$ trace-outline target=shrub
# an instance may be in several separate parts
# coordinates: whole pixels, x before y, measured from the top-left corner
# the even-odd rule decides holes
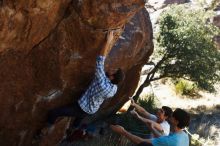
[[[150,112],[151,113],[155,112],[156,106],[155,98],[154,94],[150,94],[148,95],[144,96],[146,97],[138,98],[138,99],[137,103],[146,110]]]
[[[175,88],[176,92],[177,93],[181,95],[194,96],[198,95],[198,90],[196,84],[182,79],[178,80],[175,84]]]

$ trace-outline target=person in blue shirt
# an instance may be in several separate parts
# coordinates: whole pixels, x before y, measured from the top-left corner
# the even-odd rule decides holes
[[[77,102],[75,102],[72,104],[66,106],[53,109],[48,112],[47,125],[47,127],[43,128],[40,133],[44,135],[49,133],[53,128],[53,126],[56,121],[58,117],[71,117],[75,118],[75,119],[72,125],[75,128],[80,127],[82,119],[97,112],[101,105],[106,99],[111,98],[116,94],[118,86],[118,84],[122,82],[124,78],[124,74],[122,70],[120,68],[116,70],[113,71],[113,69],[108,72],[105,72],[104,68],[104,64],[106,57],[110,51],[112,46],[112,43],[114,38],[113,31],[109,31],[107,35],[107,39],[104,46],[101,50],[99,54],[96,59],[96,67],[95,74],[94,78],[87,89],[82,95]]]
[[[188,135],[182,130],[186,127],[189,126],[190,120],[190,115],[185,111],[181,109],[177,108],[173,113],[172,117],[171,118],[171,126],[173,126],[173,133],[167,136],[163,136],[158,138],[148,139],[144,139],[135,135],[132,134],[125,130],[122,126],[116,125],[111,125],[111,129],[117,133],[118,133],[126,137],[139,146],[189,146],[189,139]]]

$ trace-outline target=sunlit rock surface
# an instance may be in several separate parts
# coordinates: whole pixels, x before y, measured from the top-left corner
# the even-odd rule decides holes
[[[113,2],[109,0],[94,1],[88,0],[28,0],[24,1],[4,0],[0,2],[0,106],[1,110],[0,123],[0,146],[25,146],[36,145],[33,142],[33,137],[38,129],[44,126],[48,110],[53,108],[72,103],[79,98],[89,84],[93,77],[95,65],[95,59],[101,48],[105,40],[106,30],[120,28],[116,35],[121,35],[106,60],[106,69],[122,67],[126,75],[125,81],[120,86],[117,95],[112,99],[104,103],[100,110],[96,115],[98,117],[110,114],[121,106],[134,92],[139,79],[141,68],[147,61],[153,50],[152,33],[151,23],[147,12],[144,8],[144,0],[116,0]],[[52,138],[44,139],[39,142],[41,146],[49,145],[54,146],[60,139],[64,130],[68,122],[68,118],[57,123]]]

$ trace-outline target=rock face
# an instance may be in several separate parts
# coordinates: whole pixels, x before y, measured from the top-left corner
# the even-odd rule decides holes
[[[107,29],[121,28],[120,37],[112,49],[106,61],[106,69],[122,67],[126,75],[125,81],[119,87],[119,91],[115,97],[105,102],[95,117],[103,117],[109,115],[120,107],[134,92],[139,79],[141,68],[147,61],[153,50],[152,33],[152,29],[150,20],[147,11],[143,9],[144,5],[144,0],[117,0],[113,2],[108,0],[93,1],[89,0],[28,0],[24,1],[0,0],[0,105],[1,112],[0,121],[0,146],[27,146],[34,145],[33,141],[33,137],[38,129],[43,127],[45,123],[47,112],[50,109],[71,103],[77,100],[89,84],[93,77],[95,65],[95,59],[101,48],[105,39]],[[49,145],[53,146],[58,143],[68,122],[68,118],[57,123],[54,131],[52,134],[53,139],[43,139],[40,143],[41,146]]]
[[[213,20],[213,24],[216,26],[220,28],[220,15],[218,15],[214,17]],[[214,40],[216,43],[218,49],[220,49],[220,35],[219,35],[215,37]]]
[[[183,4],[189,2],[189,0],[148,0],[148,4],[152,6],[153,6],[153,8],[157,10],[165,7],[170,4]]]
[[[189,2],[189,0],[165,0],[164,3],[165,4],[181,4]]]
[[[213,20],[213,24],[218,27],[220,28],[220,15],[218,15],[214,17]]]
[[[218,49],[220,49],[220,36],[216,36],[215,35],[214,40],[216,44]]]

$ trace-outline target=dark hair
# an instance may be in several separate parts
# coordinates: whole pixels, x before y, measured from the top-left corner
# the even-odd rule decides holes
[[[119,68],[113,75],[114,79],[110,81],[114,84],[118,84],[124,80],[125,76],[123,71]]]
[[[167,115],[168,119],[171,117],[173,112],[171,108],[167,106],[162,106],[163,111],[164,111],[166,117]]]
[[[178,122],[177,128],[178,127],[182,129],[189,126],[190,120],[190,115],[185,111],[179,108],[177,108],[173,113],[173,118],[175,118]]]

